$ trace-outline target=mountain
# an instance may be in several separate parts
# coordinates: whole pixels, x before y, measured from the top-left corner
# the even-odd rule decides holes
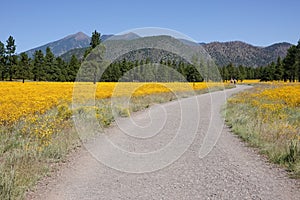
[[[277,43],[267,47],[259,47],[255,46],[239,41],[233,41],[231,42],[215,42],[204,44],[202,45],[215,61],[218,66],[223,66],[232,63],[237,66],[240,65],[254,67],[260,66],[264,66],[272,62],[277,60],[278,56],[282,57],[282,58],[286,56],[287,50],[292,44],[286,43]]]
[[[292,44],[288,43],[278,43],[265,47],[257,47],[243,42],[237,41],[231,42],[221,42],[203,43],[199,44],[207,51],[218,66],[223,66],[232,63],[237,66],[240,65],[252,67],[263,66],[267,65],[273,61],[275,62],[279,56],[282,58],[286,56],[287,50]],[[80,59],[82,58],[85,50],[84,48],[80,49],[74,49],[60,56],[65,60],[69,61],[73,53],[75,55]],[[187,45],[194,46],[198,45],[190,41],[180,39],[181,42]]]
[[[110,35],[101,35],[101,41],[104,41],[115,35],[111,34],[108,34]]]
[[[56,55],[59,56],[64,60],[68,62],[69,61],[70,61],[72,55],[75,55],[78,59],[82,59],[84,54],[86,50],[89,45],[87,45],[83,47],[74,48],[60,55]],[[139,35],[130,32],[130,33],[125,34],[121,35],[102,35],[101,37],[101,41],[103,42],[107,40],[122,40],[127,41],[136,39],[141,38]]]
[[[59,56],[67,52],[72,49],[85,47],[89,46],[90,42],[90,37],[85,34],[81,32],[78,32],[78,33],[70,35],[61,39],[44,45],[27,51],[24,53],[27,53],[29,57],[33,57],[34,52],[37,50],[42,50],[45,54],[47,46],[48,48],[49,46],[52,52],[53,52],[55,56]]]
[[[287,49],[291,47],[292,44],[285,42],[281,42],[283,43],[276,43],[265,48],[266,51],[273,52],[275,54],[280,55],[278,56],[282,57],[286,56],[287,50]]]
[[[200,43],[196,43],[192,41],[185,39],[178,39],[178,40],[187,45],[194,46],[200,45],[198,44]]]
[[[25,52],[26,53],[27,53],[29,57],[33,57],[34,52],[37,50],[42,50],[44,54],[46,52],[46,48],[49,47],[55,56],[60,56],[65,53],[66,53],[71,50],[83,48],[87,47],[91,44],[90,43],[91,38],[87,35],[82,32],[78,32],[78,33],[67,36],[62,39],[52,42],[46,44],[42,46],[31,49]],[[114,35],[111,34],[109,35],[101,35],[101,40],[104,41],[108,39]]]
[[[239,41],[225,42],[197,43],[199,44],[183,39],[179,39],[183,44],[191,46],[196,46],[201,45],[210,55],[215,61],[217,65],[222,66],[232,63],[237,66],[240,65],[254,67],[260,66],[264,66],[272,62],[272,61],[276,61],[278,56],[285,57],[287,50],[292,44],[284,42],[282,43],[278,43],[265,47],[259,47]],[[65,61],[69,61],[73,54],[79,58],[83,58],[84,53],[86,49],[90,43],[90,37],[85,34],[79,31],[78,33],[70,35],[64,38],[47,44],[27,51],[26,52],[31,58],[36,50],[41,50],[45,53],[46,48],[49,46],[56,57],[57,56],[62,57]],[[126,34],[120,35],[102,35],[101,38],[102,41],[117,40],[121,41],[122,40],[127,41],[142,38],[138,35],[130,32]]]
[[[119,35],[111,35],[113,36],[107,39],[111,40],[131,40],[140,38],[140,36],[134,33],[130,32],[125,34]]]
[[[205,50],[199,45],[192,46],[184,43],[177,39],[170,36],[160,35],[161,36],[156,36],[140,37],[136,39],[126,40],[108,40],[103,43],[106,49],[106,59],[112,61],[117,60],[121,61],[125,58],[130,61],[140,60],[144,60],[148,59],[153,62],[157,62],[171,60],[183,60],[187,58],[191,58],[196,55],[204,59],[210,57]]]
[[[71,59],[72,55],[75,55],[79,60],[83,59],[84,54],[86,50],[89,47],[85,47],[81,48],[78,48],[72,49],[63,54],[58,57],[61,57],[64,61],[69,62]]]

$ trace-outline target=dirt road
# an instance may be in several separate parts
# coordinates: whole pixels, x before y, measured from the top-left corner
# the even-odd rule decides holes
[[[300,191],[298,181],[288,178],[284,170],[275,167],[243,143],[226,128],[220,114],[220,108],[225,102],[225,98],[248,87],[246,86],[238,86],[237,88],[198,96],[155,106],[148,110],[134,114],[133,118],[120,119],[117,126],[107,129],[105,136],[111,143],[102,141],[98,138],[86,144],[86,148],[80,150],[62,170],[54,180],[39,185],[37,192],[28,195],[28,199],[47,199],[51,200],[74,199],[83,200],[92,199],[218,199],[300,199]],[[114,151],[112,144],[116,148],[123,149],[122,153]],[[133,151],[137,154],[127,154]]]

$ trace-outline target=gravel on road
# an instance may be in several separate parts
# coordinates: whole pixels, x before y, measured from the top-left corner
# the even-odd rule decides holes
[[[237,86],[236,88],[223,91],[214,92],[154,106],[144,111],[135,113],[129,118],[120,118],[115,126],[106,129],[105,136],[108,142],[103,142],[103,136],[86,143],[84,148],[80,149],[61,170],[59,170],[54,178],[46,180],[38,185],[34,193],[27,193],[27,199],[71,200],[110,199],[237,199],[300,199],[300,189],[298,180],[290,179],[285,171],[267,162],[265,158],[257,153],[255,149],[249,147],[234,135],[230,131],[225,125],[220,113],[221,108],[228,96],[248,88],[248,86]],[[113,149],[111,144],[123,150],[118,152]],[[125,152],[133,152],[136,154],[129,154]]]

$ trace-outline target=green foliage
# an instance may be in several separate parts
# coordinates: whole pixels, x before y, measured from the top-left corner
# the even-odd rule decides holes
[[[8,55],[12,55],[14,54],[16,50],[15,39],[11,36],[9,36],[8,40],[5,42],[7,42],[6,49],[6,54]]]
[[[298,79],[299,82],[300,80],[300,39],[297,45],[295,45],[291,46],[288,50],[287,56],[285,57],[283,61],[284,75],[284,81],[290,80],[288,81],[293,82],[294,82]]]
[[[0,77],[2,81],[4,80],[5,72],[6,72],[5,67],[6,66],[5,63],[5,48],[4,44],[0,41]]]
[[[46,77],[45,77],[47,81],[59,81],[59,77],[61,72],[60,71],[59,66],[56,65],[56,60],[54,55],[49,47],[47,47],[46,52],[44,59],[44,65]]]
[[[6,63],[7,70],[9,74],[9,80],[12,81],[13,76],[15,68],[16,62],[17,62],[17,58],[15,54],[16,49],[15,40],[12,36],[9,36],[8,40],[6,42]]]
[[[33,70],[32,70],[34,78],[32,79],[35,81],[41,81],[45,80],[45,76],[44,61],[44,56],[42,51],[40,50],[39,50],[34,53],[33,64]]]
[[[83,57],[85,58],[91,53],[93,49],[97,47],[101,42],[101,34],[95,30],[92,34],[90,45],[90,47],[86,49],[86,50]]]
[[[93,82],[94,84],[98,81],[100,80],[100,76],[102,75],[108,64],[107,63],[103,58],[106,49],[104,45],[100,44],[100,45],[89,53],[82,63],[80,70],[78,72],[80,79],[79,81]]]
[[[297,46],[291,46],[288,50],[287,56],[282,61],[280,57],[278,57],[276,63],[272,62],[268,65],[264,67],[259,67],[255,68],[249,67],[245,67],[241,65],[237,67],[230,63],[229,65],[225,66],[219,68],[221,76],[225,82],[231,79],[235,79],[243,81],[245,79],[259,79],[262,81],[279,81],[281,80],[293,82],[300,79],[300,41]]]
[[[22,79],[23,84],[25,80],[25,79],[29,79],[30,77],[30,60],[27,54],[23,52],[23,53],[20,54],[20,58],[18,59],[20,59],[18,65],[16,73],[16,77]]]
[[[75,55],[72,55],[70,62],[68,63],[67,74],[67,81],[75,81],[77,73],[80,67],[80,62]]]
[[[92,34],[91,41],[90,45],[92,49],[93,49],[101,43],[101,34],[95,30]]]
[[[279,56],[276,62],[273,62],[266,66],[262,67],[247,67],[240,65],[238,67],[231,63],[225,66],[219,68],[219,72],[216,71],[216,67],[213,62],[205,61],[201,58],[194,57],[191,64],[179,56],[170,52],[158,49],[141,49],[129,52],[118,58],[106,68],[107,64],[103,59],[103,55],[106,50],[104,46],[97,47],[101,44],[100,32],[94,31],[92,34],[90,46],[88,49],[82,48],[80,52],[86,51],[83,64],[85,69],[80,71],[81,74],[85,73],[81,81],[90,81],[95,83],[97,81],[119,81],[122,76],[122,81],[160,81],[164,82],[173,81],[181,81],[186,80],[190,82],[213,81],[220,81],[219,74],[225,82],[232,79],[236,79],[242,81],[245,79],[259,79],[262,81],[292,81],[300,80],[300,41],[295,45],[291,46],[288,50],[287,56],[282,60]],[[82,63],[78,58],[76,50],[66,63],[62,58],[54,56],[51,48],[47,46],[45,56],[41,50],[35,52],[32,59],[26,57],[24,53],[17,55],[15,54],[16,48],[14,37],[10,36],[6,42],[6,46],[0,41],[0,80],[7,80],[20,79],[24,82],[26,78],[36,81],[74,81]],[[139,67],[148,64],[157,64],[159,63],[173,70],[167,70],[163,68],[151,69],[144,67]],[[127,45],[126,41],[107,41],[108,48],[113,48],[118,47],[119,43]],[[156,37],[145,39],[148,42],[156,42]],[[181,78],[173,79],[177,72],[183,76]],[[270,51],[277,46],[269,47]]]
[[[277,62],[275,68],[274,75],[273,79],[276,81],[279,81],[283,79],[284,71],[283,65],[282,61],[280,57],[278,57]]]

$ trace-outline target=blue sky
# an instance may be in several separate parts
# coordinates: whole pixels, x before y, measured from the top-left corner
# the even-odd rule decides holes
[[[169,0],[104,0],[106,1],[98,0],[51,0],[47,1],[37,0],[1,0],[0,5],[0,40],[4,43],[11,34],[15,39],[18,53],[50,42],[80,31],[90,35],[95,29],[103,34],[109,34],[122,32],[129,29],[147,27],[159,27],[173,29],[182,33],[200,42],[225,41],[241,40],[259,46],[266,46],[276,42],[280,42],[284,41],[296,44],[300,37],[300,28],[299,24],[300,14],[299,10],[300,6],[300,0],[195,0],[187,0],[183,1]]]

